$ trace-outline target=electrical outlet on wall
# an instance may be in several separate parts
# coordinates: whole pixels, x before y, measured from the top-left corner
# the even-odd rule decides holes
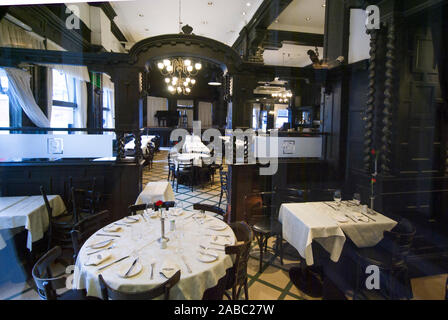
[[[61,138],[48,138],[47,141],[48,150],[48,154],[63,154],[63,139]]]

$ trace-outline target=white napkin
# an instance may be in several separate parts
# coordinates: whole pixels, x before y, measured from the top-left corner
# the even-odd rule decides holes
[[[85,263],[86,266],[97,266],[103,262],[110,258],[111,254],[105,253],[97,253],[99,254],[94,254],[90,255],[88,259]]]
[[[127,223],[136,223],[140,221],[139,217],[136,214],[135,216],[127,217],[124,218],[124,221]]]
[[[370,220],[362,214],[361,213],[353,212],[349,214],[351,215],[350,216],[354,219],[358,221],[367,222]]]
[[[160,272],[162,274],[167,278],[171,278],[180,268],[179,265],[172,261],[168,259],[169,260],[165,260],[161,267]]]

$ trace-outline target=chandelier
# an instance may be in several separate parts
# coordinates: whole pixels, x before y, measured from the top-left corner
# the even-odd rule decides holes
[[[293,96],[292,92],[288,90],[289,91],[285,91],[277,93],[272,93],[272,97],[277,99],[278,97],[278,101],[281,103],[288,103],[289,99]]]
[[[188,59],[179,58],[175,58],[171,60],[165,59],[157,64],[158,67],[161,73],[165,78],[165,82],[167,86],[168,91],[173,94],[175,93],[187,95],[191,93],[191,88],[195,85],[196,81],[193,77],[197,75],[202,68],[202,64],[199,62],[194,63],[192,60]]]

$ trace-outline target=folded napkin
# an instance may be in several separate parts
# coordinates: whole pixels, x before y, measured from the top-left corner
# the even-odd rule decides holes
[[[103,228],[103,231],[108,232],[116,232],[121,231],[122,228],[118,225],[109,225],[111,226],[107,226]]]
[[[160,272],[161,274],[167,278],[171,278],[180,268],[179,265],[174,262],[170,260],[165,260],[161,267]]]
[[[97,266],[103,262],[110,258],[111,254],[109,253],[97,253],[99,254],[94,254],[90,255],[88,259],[84,264],[87,266]]]
[[[125,217],[124,220],[127,223],[135,223],[140,221],[139,217],[136,215],[134,216]]]
[[[370,220],[367,217],[360,213],[356,212],[351,212],[349,215],[349,216],[358,221],[367,222]]]

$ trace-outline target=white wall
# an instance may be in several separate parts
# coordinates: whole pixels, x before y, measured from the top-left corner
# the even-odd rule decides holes
[[[348,64],[353,63],[370,58],[370,36],[366,32],[366,28],[365,24],[366,18],[365,11],[362,9],[351,9],[350,24],[349,52]]]

